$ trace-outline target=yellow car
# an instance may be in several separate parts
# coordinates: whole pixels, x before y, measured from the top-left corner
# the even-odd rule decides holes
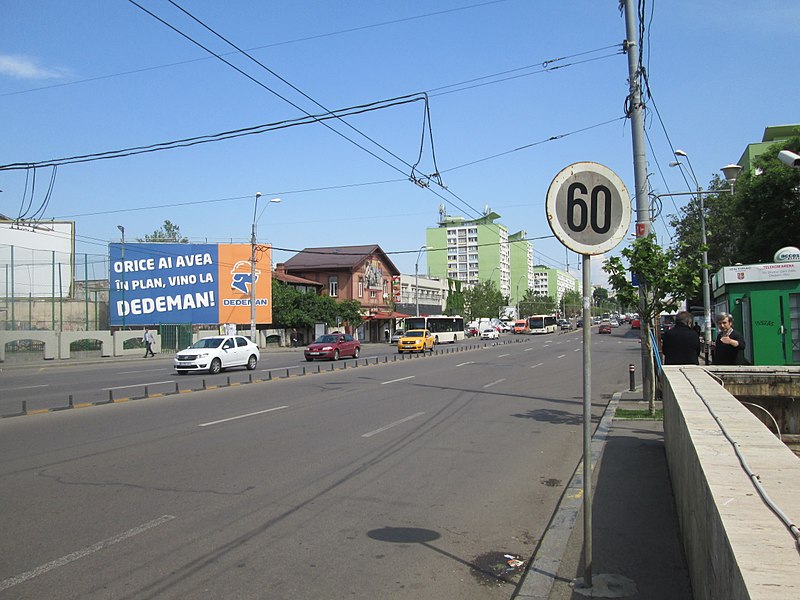
[[[425,329],[408,330],[398,341],[398,353],[409,352],[423,352],[426,350],[433,350],[435,342],[435,340],[429,330]]]

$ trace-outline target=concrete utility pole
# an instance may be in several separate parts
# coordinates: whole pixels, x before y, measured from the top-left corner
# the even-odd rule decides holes
[[[628,56],[628,78],[629,82],[628,115],[631,120],[632,141],[634,165],[636,220],[636,238],[648,237],[651,229],[651,214],[649,205],[646,160],[646,152],[644,128],[644,107],[641,100],[641,75],[639,71],[639,51],[637,37],[637,13],[633,0],[624,0],[624,7],[626,26],[625,48]],[[649,326],[643,326],[640,331],[642,355],[642,379],[644,399],[650,407],[653,401],[654,375],[648,351]],[[640,315],[644,316],[645,291],[640,285]]]

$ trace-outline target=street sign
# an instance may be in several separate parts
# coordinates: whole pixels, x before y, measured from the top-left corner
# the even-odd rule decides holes
[[[631,211],[630,197],[622,180],[608,167],[595,162],[577,162],[561,170],[553,180],[548,190],[546,202],[546,215],[552,231],[563,244],[577,253],[585,255],[602,254],[614,248],[623,238],[630,227]]]

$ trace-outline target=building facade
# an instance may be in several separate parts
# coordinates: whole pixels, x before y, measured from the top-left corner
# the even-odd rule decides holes
[[[537,264],[533,269],[533,284],[532,288],[535,293],[551,297],[555,299],[556,303],[560,303],[565,293],[571,291],[580,291],[580,284],[577,278],[567,272]]]
[[[525,239],[525,232],[510,234],[505,226],[496,222],[501,216],[487,209],[483,217],[471,220],[458,216],[448,216],[441,212],[438,226],[426,230],[428,276],[457,280],[472,285],[493,280],[504,297],[510,297],[515,303],[518,289],[520,298],[531,285],[533,272],[532,247]]]

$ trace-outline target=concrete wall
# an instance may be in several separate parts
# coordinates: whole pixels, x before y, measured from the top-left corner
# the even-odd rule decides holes
[[[30,330],[16,330],[12,331],[0,331],[0,362],[6,361],[6,343],[25,340],[34,340],[44,342],[43,359],[50,360],[55,358],[66,359],[71,359],[70,344],[76,341],[87,339],[101,341],[101,357],[116,356],[138,355],[144,351],[140,348],[123,349],[124,341],[130,339],[139,339],[143,337],[144,330],[129,330],[112,332],[106,331],[67,331],[61,332]],[[158,352],[161,346],[160,335],[154,330],[153,333],[155,338],[154,351]]]
[[[730,443],[722,433],[723,426],[738,445],[746,461],[774,503],[796,523],[800,521],[800,460],[742,405],[705,368],[690,366],[664,367],[663,382],[664,422],[666,451],[695,599],[776,599],[800,598],[800,555],[795,538],[760,496]]]

